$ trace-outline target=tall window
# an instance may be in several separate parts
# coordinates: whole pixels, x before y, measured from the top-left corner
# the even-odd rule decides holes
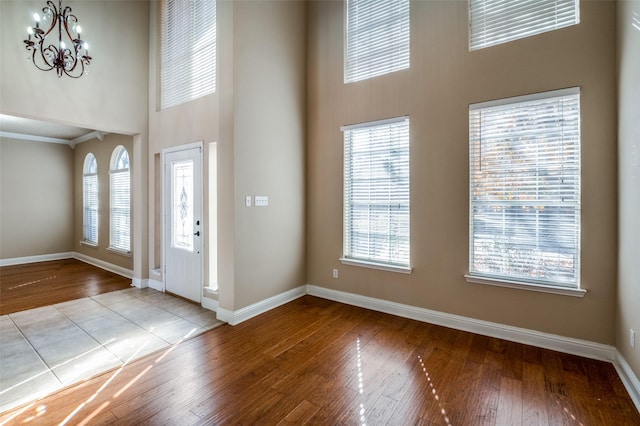
[[[410,0],[346,0],[346,23],[345,82],[350,83],[408,68],[410,64]]]
[[[348,263],[364,264],[408,272],[410,265],[410,239],[409,120],[407,116],[392,119],[343,127],[344,137],[344,253],[343,262]]]
[[[470,51],[491,46],[578,24],[580,20],[579,13],[579,0],[469,0],[469,39]]]
[[[119,251],[130,253],[131,245],[131,230],[130,221],[131,217],[130,200],[130,164],[127,150],[122,146],[117,146],[112,153],[110,168],[110,239],[109,248]]]
[[[181,104],[206,95],[216,91],[216,0],[162,0],[161,47],[161,64],[160,69],[161,91],[160,96],[162,109]]]
[[[83,242],[94,245],[98,245],[98,170],[96,158],[92,153],[88,153],[85,158],[83,168]]]
[[[470,111],[470,276],[527,283],[578,288],[580,267],[580,112],[579,89],[575,88],[472,105]]]

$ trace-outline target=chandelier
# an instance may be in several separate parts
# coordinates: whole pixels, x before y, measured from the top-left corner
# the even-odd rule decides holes
[[[62,0],[59,0],[58,9],[52,1],[48,0],[42,10],[42,14],[34,13],[35,27],[27,27],[28,40],[24,40],[27,50],[31,52],[30,59],[39,70],[48,71],[55,69],[59,78],[64,74],[73,78],[78,78],[86,73],[85,66],[89,65],[92,58],[88,54],[88,44],[80,38],[82,29],[76,16],[72,14],[72,9],[68,6],[62,9]],[[45,44],[48,40],[50,44]]]

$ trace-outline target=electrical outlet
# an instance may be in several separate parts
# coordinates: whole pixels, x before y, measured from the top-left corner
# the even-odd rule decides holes
[[[629,342],[631,347],[634,348],[635,348],[635,331],[632,329],[630,329],[629,336]]]
[[[245,206],[247,207],[251,207],[252,205],[252,197],[250,196],[246,196],[245,201]]]
[[[333,278],[336,279],[337,279],[339,275],[338,270],[339,269],[333,269],[332,274]]]

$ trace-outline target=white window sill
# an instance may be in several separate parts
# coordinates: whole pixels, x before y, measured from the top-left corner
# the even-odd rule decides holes
[[[125,251],[117,248],[109,247],[108,246],[107,250],[112,253],[127,257],[131,257],[132,255],[133,254],[129,251]]]
[[[387,264],[358,260],[346,258],[340,258],[341,263],[347,265],[362,267],[381,270],[390,272],[394,272],[408,274],[412,274],[412,268]]]
[[[80,243],[82,245],[95,248],[98,246],[97,243],[92,242],[84,240],[81,240]]]
[[[555,286],[540,284],[505,280],[494,278],[474,276],[467,274],[465,276],[466,281],[470,283],[490,285],[502,287],[548,293],[562,295],[577,297],[584,297],[587,291],[583,289]]]

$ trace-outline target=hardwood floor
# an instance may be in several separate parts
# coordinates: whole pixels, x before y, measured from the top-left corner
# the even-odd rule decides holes
[[[104,270],[74,259],[52,261],[0,267],[0,315],[3,315],[25,310],[55,304],[131,287],[131,279]]]
[[[235,326],[223,325],[199,336],[26,406],[0,416],[0,423],[120,425],[316,424],[393,425],[425,424],[434,425],[640,425],[640,416],[611,364],[459,331],[358,308],[310,296],[306,296]]]

